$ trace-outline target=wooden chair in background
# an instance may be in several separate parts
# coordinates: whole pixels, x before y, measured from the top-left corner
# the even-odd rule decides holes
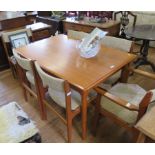
[[[16,73],[16,61],[13,55],[12,50],[14,48],[16,48],[30,43],[31,41],[32,43],[32,34],[31,29],[20,29],[16,30],[11,30],[2,32],[2,38],[5,51],[7,57],[12,73],[15,78],[17,74]]]
[[[114,12],[114,20],[116,20],[118,15],[119,17],[120,15],[121,26],[120,33],[120,37],[125,38],[126,38],[126,34],[124,32],[125,29],[128,25],[130,21],[129,17],[133,18],[132,26],[135,26],[137,19],[137,15],[134,14],[130,11],[117,11],[119,12]]]
[[[153,96],[155,95],[155,89],[148,91],[146,91],[142,88],[136,84],[119,83],[115,85],[112,88],[107,91],[98,87],[94,89],[98,92],[97,99],[97,101],[95,110],[94,125],[94,131],[96,131],[97,124],[101,115],[111,119],[112,120],[116,123],[124,127],[130,131],[132,131],[134,135],[134,139],[138,132],[134,127],[137,122],[146,112],[148,107],[155,99]],[[131,71],[153,79],[155,80],[155,75],[150,73],[146,72],[136,69],[132,69]]]
[[[77,40],[81,40],[89,34],[81,31],[68,30],[67,34],[68,38],[69,38]]]
[[[58,116],[63,122],[67,127],[68,142],[71,142],[72,136],[72,126],[73,120],[81,111],[81,95],[76,91],[72,89],[71,89],[69,84],[66,80],[55,77],[47,73],[41,68],[37,62],[35,62],[35,65],[37,73],[37,79],[39,86],[39,90],[42,100],[44,112],[44,116],[46,119],[46,107],[48,108]],[[65,119],[55,107],[54,104],[55,103],[66,110],[65,115],[66,113],[66,115]],[[92,102],[95,98],[96,97],[94,93],[93,92],[89,94],[88,103]],[[47,96],[51,98],[53,101],[47,99]],[[54,102],[53,104],[51,103]]]
[[[43,117],[43,113],[41,101],[40,96],[38,92],[37,85],[38,85],[35,77],[34,64],[32,60],[28,59],[26,59],[20,56],[15,50],[14,48],[13,50],[13,54],[17,62],[17,68],[18,76],[20,81],[21,87],[22,87],[25,100],[26,101],[28,101],[27,93],[28,91],[30,95],[31,95],[37,99],[40,112],[41,118],[44,119]]]
[[[105,46],[118,49],[124,51],[122,52],[127,52],[132,53],[133,49],[134,42],[132,41],[121,38],[118,38],[110,36],[106,36],[101,40],[101,44],[103,44]],[[117,82],[118,82],[121,76],[121,70],[119,71],[114,74],[103,83],[105,84],[102,84],[103,88],[110,87]]]

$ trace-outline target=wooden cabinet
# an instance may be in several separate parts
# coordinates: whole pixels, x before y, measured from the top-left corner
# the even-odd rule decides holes
[[[36,23],[30,25],[27,25],[26,28],[31,28],[33,35],[33,41],[36,41],[42,39],[47,38],[51,36],[51,26],[47,24],[40,22]]]
[[[8,68],[9,66],[9,65],[6,54],[5,53],[4,48],[2,43],[2,39],[0,36],[0,71]]]
[[[108,32],[108,35],[113,36],[118,36],[120,29],[120,22],[111,20],[107,22],[103,23],[94,23],[82,21],[77,21],[71,20],[68,18],[65,20],[63,20],[63,27],[64,33],[68,33],[67,32],[69,29],[77,31],[81,31],[89,33],[96,27],[97,27],[103,30]]]

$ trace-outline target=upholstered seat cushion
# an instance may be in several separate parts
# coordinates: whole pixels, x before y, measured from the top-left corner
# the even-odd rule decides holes
[[[125,100],[129,103],[135,104],[135,105],[139,106],[139,104],[142,99],[146,93],[146,91],[137,85],[133,84],[129,84],[119,83],[117,84],[109,90],[110,93]],[[131,111],[119,105],[103,96],[101,100],[101,104],[102,108],[103,108],[107,111],[112,113],[121,119],[130,124],[134,124],[135,123],[137,118],[138,112],[134,111]]]
[[[98,86],[106,90],[109,90],[112,86],[112,85],[118,81],[121,75],[121,71],[119,71],[117,72],[106,80],[105,82],[104,80],[104,83],[102,83]]]
[[[126,122],[130,124],[135,124],[137,117],[138,113],[134,111],[131,111],[118,105],[112,101],[106,98],[107,97],[102,97],[101,102],[101,104],[102,108],[111,113],[115,115],[122,120],[124,120]]]
[[[118,81],[121,75],[121,70],[117,72],[107,79],[104,83],[108,84],[112,84],[111,85]]]
[[[50,97],[59,105],[64,108],[66,108],[65,95],[62,91],[51,90],[50,87],[48,91]],[[71,109],[74,110],[81,105],[81,95],[76,91],[72,89],[71,90]],[[89,94],[88,99],[87,97],[88,101],[88,102],[93,98],[96,96],[96,92],[92,90]]]
[[[26,74],[26,76],[28,80],[31,84],[35,85],[35,82],[34,77],[31,71],[27,71]]]
[[[133,105],[139,106],[139,104],[145,95],[146,93],[146,91],[138,85],[136,84],[119,83],[118,83],[112,87],[109,91],[110,93],[123,99],[129,102],[130,103],[135,104]]]
[[[3,143],[8,143],[15,142],[13,143],[22,142],[30,138],[36,134],[37,132],[38,134],[38,130],[34,124],[28,117],[27,115],[22,109],[16,102],[12,102],[8,104],[1,107],[0,108],[0,142]]]

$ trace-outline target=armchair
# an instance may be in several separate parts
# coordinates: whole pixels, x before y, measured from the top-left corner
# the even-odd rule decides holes
[[[102,88],[96,87],[95,89],[98,93],[96,106],[95,111],[94,123],[93,127],[95,132],[100,116],[101,115],[102,115],[109,118],[114,122],[119,125],[133,132],[134,138],[136,137],[138,132],[135,128],[134,126],[141,117],[146,113],[147,109],[150,104],[153,106],[155,104],[154,99],[155,101],[155,90],[146,91],[142,88],[136,84],[117,83],[119,84],[114,85],[112,88],[107,91],[103,90]],[[131,69],[131,71],[153,79],[155,80],[155,75],[150,73],[146,72],[136,69]]]

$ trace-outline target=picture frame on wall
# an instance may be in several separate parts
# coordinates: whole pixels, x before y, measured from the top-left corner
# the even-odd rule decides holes
[[[19,32],[21,33],[14,34],[9,36],[9,38],[13,48],[17,48],[28,44],[30,43],[29,38],[27,32]]]

